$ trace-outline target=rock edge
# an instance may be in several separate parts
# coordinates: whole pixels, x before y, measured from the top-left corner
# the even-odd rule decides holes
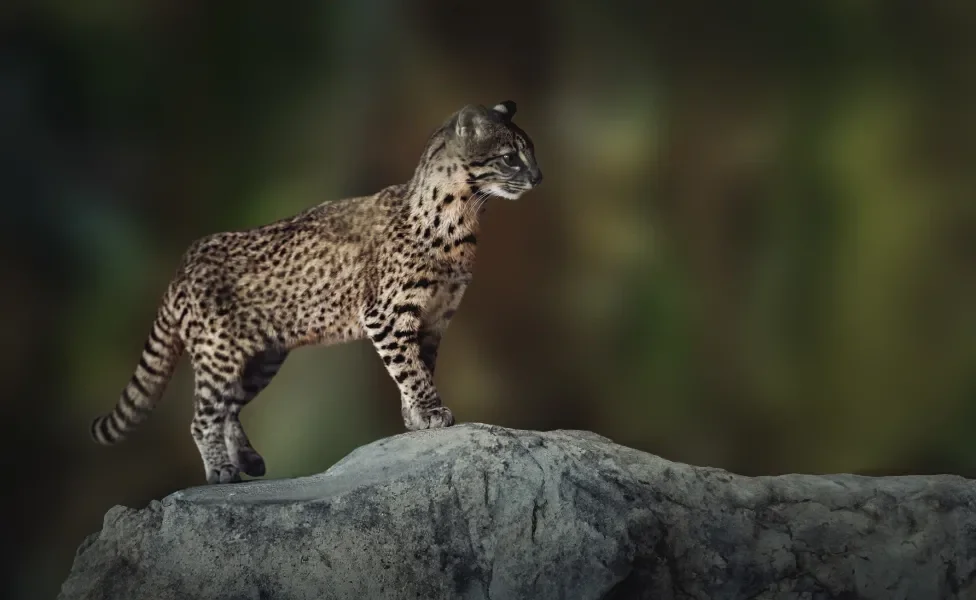
[[[749,477],[671,462],[583,431],[525,431],[469,423],[445,429],[401,434],[360,447],[321,475],[192,488],[175,493],[140,510],[115,506],[106,514],[102,530],[83,541],[59,600],[158,599],[334,599],[345,598],[588,599],[769,599],[794,598],[933,599],[976,598],[976,484],[958,476],[867,477],[854,475]]]

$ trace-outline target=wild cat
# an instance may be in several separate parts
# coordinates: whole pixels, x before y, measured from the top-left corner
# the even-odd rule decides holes
[[[430,137],[411,179],[372,195],[323,203],[292,217],[246,231],[217,233],[194,242],[187,250],[178,271],[167,288],[134,375],[123,390],[114,411],[92,421],[91,434],[101,444],[114,444],[147,418],[161,396],[182,352],[188,352],[195,376],[195,411],[190,430],[202,458],[208,484],[240,481],[240,472],[259,477],[265,473],[265,462],[251,444],[239,420],[240,410],[267,386],[292,350],[305,345],[327,345],[369,337],[400,390],[403,422],[408,430],[452,426],[455,417],[442,402],[432,380],[440,341],[472,278],[481,210],[490,196],[514,200],[543,181],[530,137],[512,122],[517,105],[507,100],[491,108],[469,104],[449,117]]]

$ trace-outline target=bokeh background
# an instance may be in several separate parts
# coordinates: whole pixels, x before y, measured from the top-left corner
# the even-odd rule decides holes
[[[202,469],[188,430],[192,410],[190,371],[184,361],[153,418],[123,446],[101,449],[88,440],[89,419],[112,406],[135,365],[158,300],[188,243],[211,232],[262,225],[328,199],[367,194],[408,178],[430,131],[464,103],[518,102],[517,122],[533,136],[546,182],[518,203],[495,201],[485,218],[476,277],[442,346],[437,381],[458,418],[520,428],[583,428],[675,460],[758,475],[788,472],[976,473],[976,15],[976,3],[961,1],[674,2],[606,3],[495,0],[477,3],[380,0],[211,3],[187,0],[6,0],[0,4],[0,287],[4,546],[0,577],[3,597],[54,598],[79,544],[113,504],[140,507],[179,488],[202,484]],[[295,352],[270,388],[244,411],[242,420],[275,478],[323,471],[356,446],[402,431],[395,387],[367,342]]]

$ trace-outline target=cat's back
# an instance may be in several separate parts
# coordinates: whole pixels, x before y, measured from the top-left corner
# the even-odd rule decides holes
[[[332,251],[363,245],[385,230],[394,211],[398,185],[375,194],[324,202],[296,214],[268,224],[245,230],[214,233],[198,239],[191,244],[184,254],[180,271],[184,275],[217,269],[227,271],[274,268],[288,262],[327,258]]]

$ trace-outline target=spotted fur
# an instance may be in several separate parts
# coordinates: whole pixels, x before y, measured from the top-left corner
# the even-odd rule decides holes
[[[91,434],[98,443],[114,444],[149,416],[184,350],[189,356],[195,376],[195,411],[190,430],[201,455],[208,483],[239,481],[241,472],[254,476],[265,474],[265,462],[252,446],[239,420],[239,411],[268,385],[292,350],[300,346],[334,344],[368,337],[400,390],[404,426],[410,430],[451,426],[455,419],[438,395],[433,378],[440,341],[472,277],[481,211],[488,197],[515,199],[542,181],[530,138],[511,121],[517,107],[508,100],[490,109],[470,104],[451,116],[429,139],[412,179],[369,196],[323,203],[290,218],[251,230],[213,234],[192,244],[165,293],[136,369],[113,411],[92,421]]]

